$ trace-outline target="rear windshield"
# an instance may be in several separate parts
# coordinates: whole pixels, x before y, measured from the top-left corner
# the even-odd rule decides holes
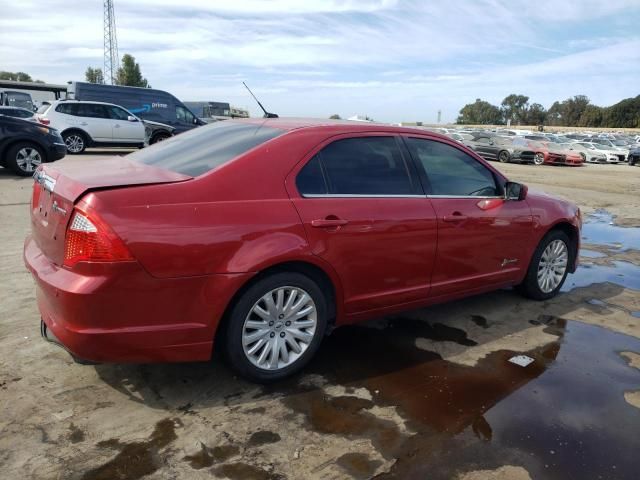
[[[262,126],[261,124],[238,123],[230,121],[221,121],[194,129],[153,145],[131,154],[127,158],[138,162],[195,177],[203,174],[225,163],[259,145],[285,133],[285,130]]]

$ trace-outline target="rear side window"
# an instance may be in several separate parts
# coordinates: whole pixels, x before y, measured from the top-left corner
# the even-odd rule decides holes
[[[493,173],[487,168],[475,159],[462,151],[449,145],[431,140],[412,138],[408,138],[407,143],[411,153],[419,162],[428,178],[431,189],[430,194],[444,196],[497,196],[499,193]]]
[[[76,115],[83,117],[94,118],[99,118],[104,119],[109,118],[105,105],[97,104],[85,103],[78,105],[78,109]]]
[[[78,104],[76,103],[62,103],[58,105],[57,105],[55,109],[55,111],[63,114],[74,115],[78,115]]]
[[[410,195],[415,193],[410,174],[394,137],[358,137],[335,141],[323,148],[301,171],[296,180],[299,192],[303,195],[323,194],[344,195]]]
[[[284,133],[285,130],[263,126],[262,124],[238,123],[231,121],[223,121],[197,128],[128,155],[128,159],[191,176],[199,176],[268,141]]]

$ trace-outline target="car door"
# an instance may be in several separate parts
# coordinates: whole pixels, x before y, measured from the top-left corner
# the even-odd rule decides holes
[[[143,143],[145,133],[143,123],[136,117],[121,107],[114,105],[104,105],[112,124],[113,143]],[[135,120],[129,120],[129,116],[135,118]]]
[[[504,180],[482,162],[452,144],[425,138],[407,137],[406,143],[424,182],[428,197],[437,215],[438,227],[438,247],[431,285],[431,296],[437,296],[484,290],[507,284],[518,278],[523,269],[528,268],[528,258],[531,248],[532,214],[526,201],[505,200],[503,196]]]
[[[312,251],[330,264],[339,276],[342,286],[346,313],[351,314],[419,300],[428,296],[437,240],[437,222],[435,212],[426,198],[411,164],[403,153],[398,138],[390,134],[362,134],[334,137],[309,155],[288,177],[287,184],[293,202],[302,220]]]
[[[77,113],[74,119],[74,125],[78,126],[89,134],[94,141],[101,142],[112,142],[112,126],[106,110],[102,104],[94,103],[78,103],[75,109]]]
[[[496,158],[496,148],[495,148],[492,140],[488,137],[480,137],[475,140],[475,145],[474,149],[479,155],[488,160],[492,160]]]

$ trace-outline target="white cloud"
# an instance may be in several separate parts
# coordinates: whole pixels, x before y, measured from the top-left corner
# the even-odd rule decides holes
[[[133,53],[153,87],[165,89],[184,99],[226,100],[248,106],[257,113],[240,82],[245,79],[275,112],[318,117],[337,112],[341,114],[364,113],[383,120],[434,120],[438,109],[446,120],[453,120],[462,105],[479,97],[498,103],[508,93],[523,93],[544,104],[583,92],[597,103],[606,104],[638,93],[640,37],[636,32],[640,4],[635,0],[584,1],[580,2],[487,0],[483,1],[424,2],[417,0],[309,1],[287,0],[277,1],[115,0],[120,53]],[[55,84],[82,78],[87,65],[102,65],[102,2],[75,2],[72,16],[67,1],[14,1],[0,21],[0,69],[24,71]]]

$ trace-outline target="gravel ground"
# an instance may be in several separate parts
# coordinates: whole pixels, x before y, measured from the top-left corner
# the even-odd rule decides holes
[[[638,478],[636,457],[640,447],[640,274],[640,229],[613,226],[640,227],[640,169],[622,165],[591,165],[580,168],[542,167],[509,164],[499,166],[511,179],[572,199],[587,213],[596,213],[585,229],[585,251],[579,271],[568,279],[564,292],[550,302],[528,302],[509,289],[337,330],[325,340],[318,357],[300,377],[266,388],[240,381],[220,362],[167,365],[78,365],[62,350],[41,340],[33,283],[22,262],[22,242],[29,229],[28,206],[32,182],[0,169],[0,280],[0,470],[3,478],[68,479],[160,479],[455,478],[470,479],[589,478]],[[535,359],[528,367],[515,366],[507,359],[523,353]],[[85,155],[62,160],[81,162]]]

